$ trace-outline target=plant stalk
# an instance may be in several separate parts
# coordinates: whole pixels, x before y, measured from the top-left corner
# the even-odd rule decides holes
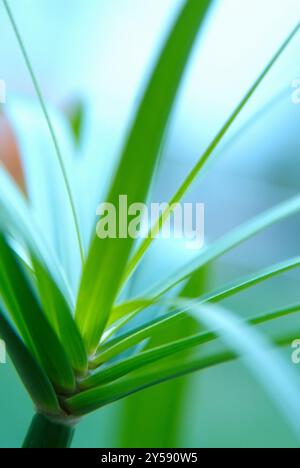
[[[50,419],[46,416],[41,414],[36,414],[33,419],[23,444],[23,448],[70,448],[75,431],[75,425],[64,422],[55,421]]]

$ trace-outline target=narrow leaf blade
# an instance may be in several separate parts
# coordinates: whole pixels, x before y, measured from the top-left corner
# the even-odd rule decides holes
[[[127,316],[134,311],[141,310],[151,304],[151,297],[163,295],[164,293],[173,288],[188,278],[197,271],[237,247],[244,242],[275,224],[288,218],[300,212],[300,196],[296,196],[285,201],[255,217],[243,225],[237,227],[212,244],[204,248],[196,259],[188,262],[178,270],[174,272],[165,280],[156,284],[149,289],[141,293],[141,297],[129,301],[115,306],[109,321],[110,325],[119,320]]]
[[[156,233],[159,233],[162,226],[170,216],[172,209],[171,207],[175,205],[179,202],[195,180],[197,176],[214,154],[215,150],[220,144],[230,128],[264,79],[300,29],[300,23],[298,22],[296,26],[272,58],[253,85],[249,90],[225,123],[224,125],[193,168],[170,201],[169,205],[161,215],[156,223],[152,226],[148,236],[141,244],[130,260],[127,267],[123,281],[124,283],[128,279],[152,243]]]
[[[64,294],[69,302],[74,302],[69,284],[67,280],[54,250],[45,239],[43,229],[37,220],[24,196],[21,192],[5,169],[0,164],[0,227],[4,232],[8,233],[19,243],[31,251],[36,257],[42,261],[55,279],[56,283],[59,284]]]
[[[14,303],[7,302],[8,308],[15,303],[18,308],[12,307],[8,309],[18,324],[19,316],[30,338],[37,356],[50,379],[57,389],[63,391],[73,391],[75,387],[75,379],[71,364],[60,342],[45,316],[26,277],[19,264],[15,254],[7,242],[2,233],[0,236],[0,273],[6,277],[14,299]],[[2,283],[0,283],[0,288],[2,288]],[[1,293],[4,291],[0,289]]]
[[[210,328],[218,328],[221,339],[233,350],[221,357],[226,361],[237,355],[242,357],[247,366],[265,388],[278,406],[297,435],[300,436],[298,422],[300,413],[298,401],[299,376],[292,367],[287,364],[280,354],[271,347],[266,339],[259,333],[245,324],[240,323],[231,312],[214,306],[204,307],[199,306],[195,301],[174,300],[169,303],[182,308],[193,310],[196,316]],[[79,415],[91,411],[108,403],[140,390],[197,369],[199,365],[199,358],[195,360],[188,360],[184,364],[172,365],[172,374],[168,374],[168,365],[166,364],[164,369],[152,369],[145,368],[144,372],[138,373],[130,378],[118,381],[113,384],[105,385],[84,392],[67,400],[67,407]],[[203,366],[203,357],[201,363]]]
[[[123,153],[117,173],[110,190],[107,202],[115,207],[119,207],[119,195],[126,195],[128,204],[145,202],[162,142],[183,74],[200,26],[211,2],[210,0],[188,0],[185,4],[173,28],[158,62],[144,96]],[[95,239],[92,244],[84,272],[79,296],[76,316],[81,331],[87,344],[89,352],[93,353],[96,349],[107,322],[110,311],[119,288],[126,264],[132,250],[133,240],[127,234],[127,238],[120,237],[116,239]],[[120,213],[117,208],[118,220]]]
[[[49,413],[60,413],[60,408],[54,389],[49,380],[46,374],[24,344],[0,308],[0,335],[5,342],[10,356],[20,377],[24,384],[33,401],[39,410]]]
[[[69,358],[73,368],[77,373],[82,374],[86,372],[88,365],[88,359],[85,345],[78,329],[70,308],[65,298],[57,286],[50,273],[38,259],[32,256],[32,260],[42,304],[49,321],[53,326]]]
[[[291,259],[272,266],[250,275],[245,278],[237,280],[199,298],[200,302],[203,304],[210,302],[218,302],[250,288],[283,273],[300,267],[300,257],[295,258]],[[122,327],[126,323],[138,314],[145,308],[158,302],[160,298],[164,295],[164,290],[162,293],[150,298],[139,298],[120,305],[114,312],[112,318],[119,321],[120,325],[115,324],[114,331],[115,331]],[[123,316],[124,310],[129,315]],[[144,299],[144,305],[141,304]]]
[[[165,329],[174,321],[182,316],[178,314],[170,313],[161,318],[146,324],[124,335],[122,335],[100,347],[97,354],[90,364],[91,369],[99,367],[104,363],[114,358],[131,347],[152,336],[164,334]],[[259,325],[300,312],[300,304],[252,317],[246,321],[250,325]],[[197,346],[217,338],[217,334],[213,332],[204,332],[197,335],[183,339],[180,343],[183,347]],[[172,351],[177,352],[177,343],[169,343],[161,350],[163,355],[164,351]],[[95,377],[100,382],[100,375],[96,374],[82,382],[85,387],[89,381],[92,387]],[[132,366],[131,370],[135,369],[135,360],[138,356],[134,356],[130,362]],[[154,352],[153,357],[155,362],[157,356]],[[175,345],[173,349],[173,344]]]

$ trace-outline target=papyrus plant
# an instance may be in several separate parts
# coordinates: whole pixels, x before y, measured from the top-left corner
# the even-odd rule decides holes
[[[148,289],[137,297],[126,298],[126,285],[135,274],[153,240],[151,235],[137,246],[130,237],[123,239],[97,239],[95,231],[95,210],[105,188],[92,185],[96,165],[91,168],[88,158],[75,158],[76,147],[61,119],[54,113],[48,111],[25,47],[7,1],[3,1],[37,93],[42,113],[38,117],[28,103],[17,101],[8,105],[6,112],[14,129],[19,145],[27,194],[22,193],[3,167],[0,173],[0,289],[2,301],[0,312],[0,336],[5,340],[10,357],[34,403],[36,413],[24,443],[24,447],[70,447],[75,426],[87,414],[133,393],[167,380],[242,356],[280,407],[291,425],[297,431],[300,414],[298,402],[300,380],[280,355],[271,358],[277,347],[288,343],[296,336],[263,337],[257,330],[260,324],[299,312],[300,304],[255,316],[245,323],[215,303],[299,266],[300,258],[289,259],[202,296],[184,294],[204,267],[264,229],[300,211],[300,196],[286,201],[234,230],[213,244],[206,246],[195,258],[176,271],[171,271],[167,280],[157,283],[154,278]],[[145,91],[115,172],[104,198],[117,207],[119,195],[127,195],[129,204],[146,201],[154,175],[166,130],[183,75],[194,43],[212,2],[208,0],[186,0],[166,41]],[[170,206],[181,200],[202,170],[215,156],[219,144],[267,74],[298,31],[299,23],[268,64],[173,196]],[[169,325],[191,316],[202,323],[202,331],[146,349],[138,345],[155,336],[163,335]],[[126,328],[129,321],[149,308],[149,313],[138,328]],[[208,344],[221,338],[223,345],[219,352],[204,352]],[[172,213],[167,209],[153,228],[156,232]],[[153,307],[159,307],[163,312],[151,318]],[[33,127],[40,130],[34,139],[30,131]],[[43,138],[46,128],[49,141]],[[40,121],[43,112],[45,121]]]

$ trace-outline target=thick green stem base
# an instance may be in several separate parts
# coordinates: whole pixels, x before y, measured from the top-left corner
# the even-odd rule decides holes
[[[52,421],[42,414],[37,414],[33,419],[25,439],[23,446],[23,448],[70,448],[75,431],[75,427],[71,425],[65,424],[62,422]]]

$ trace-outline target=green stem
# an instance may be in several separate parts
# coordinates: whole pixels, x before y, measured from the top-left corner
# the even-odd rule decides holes
[[[75,431],[75,426],[69,423],[51,420],[48,417],[41,414],[36,414],[33,419],[23,444],[23,448],[70,448]]]

